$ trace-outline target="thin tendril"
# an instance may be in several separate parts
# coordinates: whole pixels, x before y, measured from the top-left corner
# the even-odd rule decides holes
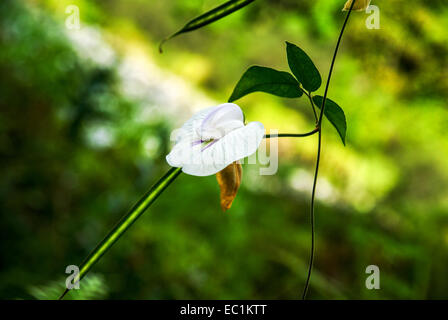
[[[311,198],[310,211],[311,237],[311,241],[310,256],[308,272],[306,281],[302,296],[302,299],[305,300],[307,295],[314,261],[315,241],[315,197],[320,161],[321,154],[322,136],[322,122],[325,109],[325,104],[329,88],[329,86],[336,58],[342,38],[344,31],[349,19],[352,10],[356,0],[353,0],[341,30],[333,56],[327,81],[324,95],[318,123],[317,127],[318,129],[318,147],[313,185]]]

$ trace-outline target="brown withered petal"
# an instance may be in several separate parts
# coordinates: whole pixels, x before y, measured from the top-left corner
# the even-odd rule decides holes
[[[356,0],[352,10],[355,11],[366,10],[367,8],[370,4],[371,0]],[[353,0],[348,0],[345,5],[343,9],[343,11],[348,11],[350,8],[352,4]]]
[[[242,167],[239,161],[236,161],[231,164],[221,171],[216,174],[217,180],[220,187],[220,197],[221,207],[224,212],[228,210],[231,206],[235,198],[241,183],[242,179]]]

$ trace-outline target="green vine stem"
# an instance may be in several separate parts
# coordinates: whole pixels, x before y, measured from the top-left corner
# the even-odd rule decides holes
[[[336,59],[337,55],[344,31],[348,22],[351,13],[356,0],[353,1],[347,14],[344,23],[340,32],[335,50],[333,56],[329,72],[322,104],[318,122],[317,126],[318,130],[318,147],[316,161],[315,171],[312,190],[310,209],[311,240],[310,256],[308,272],[307,277],[302,296],[302,299],[305,300],[308,292],[310,280],[314,262],[315,240],[315,197],[317,184],[317,180],[319,169],[321,155],[322,135],[322,122],[325,108],[325,104],[329,88],[330,82]]]
[[[172,168],[140,199],[136,204],[116,225],[89,255],[81,265],[79,274],[75,278],[73,282],[75,283],[81,280],[95,264],[129,228],[151,205],[162,193],[181,173],[181,168]],[[61,300],[70,291],[67,288],[59,298]]]

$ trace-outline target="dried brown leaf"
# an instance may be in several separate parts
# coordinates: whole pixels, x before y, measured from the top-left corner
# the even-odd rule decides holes
[[[367,8],[370,4],[371,0],[356,0],[352,10],[355,11],[357,11],[366,10]],[[348,11],[350,8],[352,4],[353,0],[348,0],[345,4],[343,11]]]
[[[242,179],[242,165],[237,161],[231,164],[221,171],[216,174],[217,180],[220,187],[220,197],[221,207],[223,211],[227,211],[231,207],[240,186]]]

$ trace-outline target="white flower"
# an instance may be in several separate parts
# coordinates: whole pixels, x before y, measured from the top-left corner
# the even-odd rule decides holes
[[[265,128],[260,122],[251,122],[246,125],[244,123],[244,114],[238,105],[230,103],[226,103],[203,110],[194,115],[181,127],[177,133],[176,142],[172,150],[166,157],[168,164],[174,167],[182,167],[182,171],[188,174],[198,176],[206,176],[216,174],[232,163],[251,155],[256,152],[264,136]]]

